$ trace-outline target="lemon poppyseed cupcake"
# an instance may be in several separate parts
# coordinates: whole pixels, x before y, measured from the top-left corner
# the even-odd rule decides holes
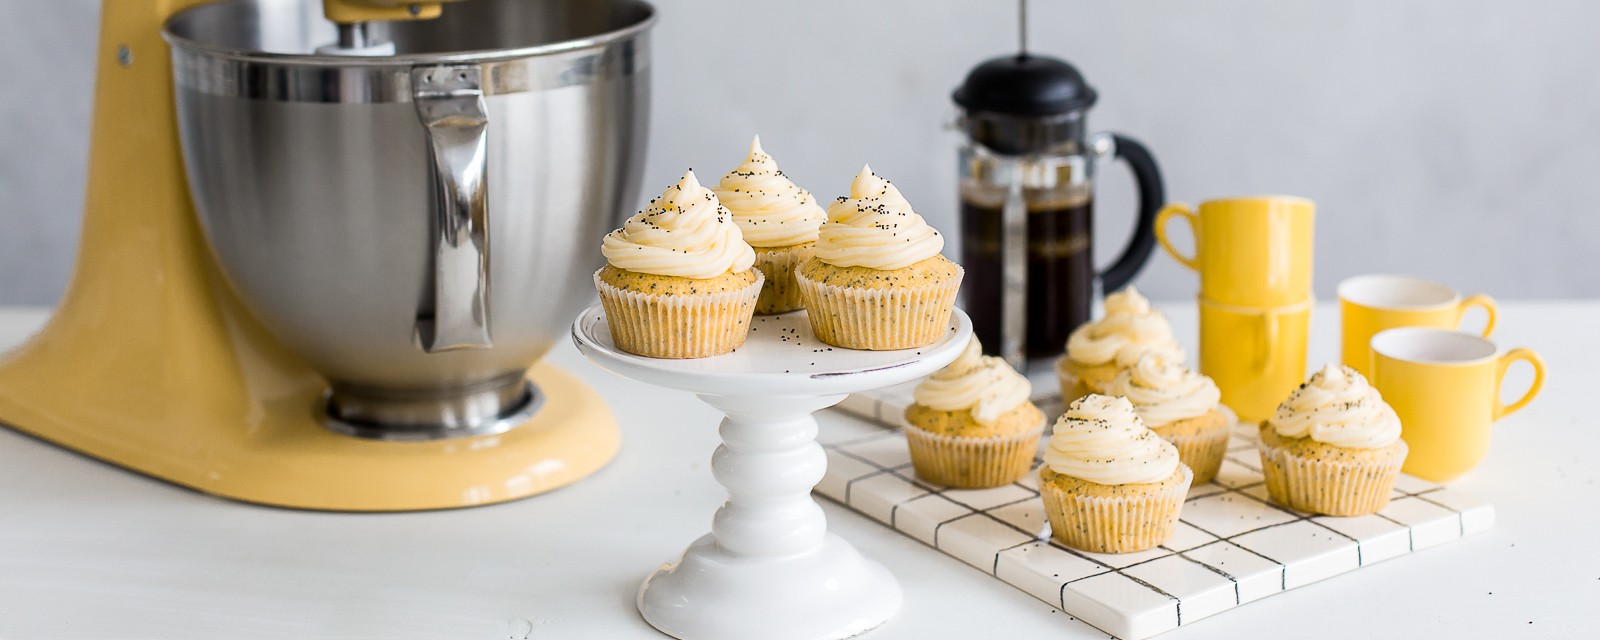
[[[1040,471],[1040,491],[1054,538],[1069,547],[1098,553],[1125,553],[1150,549],[1164,543],[1172,534],[1192,479],[1192,472],[1180,462],[1176,448],[1147,428],[1126,398],[1090,394],[1071,403],[1067,412],[1057,420]]]
[[[744,343],[763,280],[761,272],[753,267],[754,253],[730,215],[710,190],[698,184],[692,171],[603,239],[602,252],[608,262],[594,277],[616,347],[630,353],[656,358],[696,358],[728,353]]]
[[[1172,362],[1184,363],[1186,355],[1174,336],[1167,318],[1132,286],[1106,296],[1104,303],[1105,318],[1082,325],[1069,335],[1065,356],[1057,362],[1057,372],[1064,402],[1092,393],[1103,393],[1106,385],[1121,369],[1132,365],[1146,351],[1158,351],[1167,355]]]
[[[1353,516],[1373,513],[1385,507],[1408,450],[1401,438],[1401,425],[1397,415],[1360,373],[1346,366],[1329,364],[1293,392],[1261,427],[1259,448],[1268,491],[1273,500],[1300,511],[1335,516]]]
[[[760,146],[760,139],[756,137],[744,162],[722,177],[714,191],[721,203],[731,212],[745,239],[755,250],[755,267],[763,272],[765,280],[756,308],[757,314],[775,314],[802,308],[802,302],[794,274],[795,268],[814,255],[819,226],[826,220],[825,212],[812,195],[788,179],[775,162]]]
[[[820,227],[815,256],[798,267],[796,275],[814,334],[828,345],[854,349],[887,350],[921,347],[933,343],[946,332],[963,272],[962,268],[940,255],[945,239],[917,214],[894,186],[865,167],[852,182],[850,197],[841,197],[827,208],[827,221]]]
[[[1216,475],[1226,451],[1234,420],[1220,408],[1220,390],[1210,378],[1185,368],[1182,363],[1170,361],[1165,353],[1154,351],[1143,354],[1133,366],[1123,369],[1106,386],[1106,394],[1126,397],[1147,428],[1177,447],[1180,461],[1193,472],[1193,484],[1209,483]]]
[[[1004,485],[1022,479],[1030,470],[1045,423],[1045,415],[1029,401],[1031,386],[1028,380],[998,357],[982,356],[979,341],[974,337],[958,359],[919,383],[914,390],[914,403],[907,408],[905,433],[916,475],[932,483],[961,488],[986,488]]]

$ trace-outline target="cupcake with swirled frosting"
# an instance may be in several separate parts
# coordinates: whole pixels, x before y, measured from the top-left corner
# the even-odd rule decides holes
[[[603,239],[601,250],[608,264],[593,276],[616,347],[633,354],[662,358],[698,358],[728,353],[744,343],[764,278],[760,271],[753,268],[754,254],[738,227],[712,191],[702,186],[692,171]]]
[[[979,341],[974,337],[958,359],[920,382],[913,391],[914,403],[905,410],[905,433],[916,475],[932,483],[961,488],[986,488],[1009,484],[1028,474],[1045,424],[1045,415],[1029,400],[1031,385],[1026,378],[999,358],[983,355]]]
[[[1153,350],[1142,355],[1133,366],[1122,369],[1105,387],[1105,394],[1127,398],[1147,427],[1177,448],[1181,460],[1194,474],[1193,484],[1209,483],[1216,475],[1226,451],[1234,420],[1220,405],[1220,390],[1210,378],[1188,369],[1165,353]]]
[[[1175,338],[1167,318],[1131,285],[1120,291],[1107,295],[1104,302],[1105,316],[1099,320],[1081,325],[1069,335],[1065,356],[1057,362],[1057,373],[1065,402],[1090,393],[1104,393],[1106,384],[1122,369],[1133,365],[1144,353],[1154,351],[1166,355],[1171,362],[1183,363],[1187,355]]]
[[[1292,393],[1261,426],[1259,448],[1268,492],[1273,500],[1300,511],[1335,516],[1353,516],[1373,513],[1385,507],[1408,450],[1401,438],[1400,418],[1361,374],[1346,365],[1328,364]]]
[[[828,220],[820,227],[815,256],[798,267],[796,276],[814,334],[828,345],[854,349],[887,350],[921,347],[937,341],[946,332],[964,270],[940,254],[945,240],[910,205],[894,186],[864,166],[851,185],[850,196],[838,198],[827,210]]]
[[[826,214],[811,193],[799,187],[782,172],[773,158],[762,149],[756,136],[744,162],[722,177],[714,191],[720,201],[730,212],[755,254],[755,267],[763,272],[765,280],[756,310],[757,314],[777,314],[803,307],[794,273],[795,268],[814,255],[820,225],[826,220]]]
[[[1054,538],[1069,547],[1097,553],[1125,553],[1150,549],[1164,543],[1172,535],[1193,475],[1180,461],[1177,449],[1145,426],[1132,404],[1125,398],[1091,394],[1074,401],[1056,423],[1040,471],[1040,491]]]

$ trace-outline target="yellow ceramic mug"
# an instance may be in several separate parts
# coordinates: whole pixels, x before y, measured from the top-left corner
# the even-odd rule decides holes
[[[1248,308],[1222,304],[1201,298],[1200,303],[1200,371],[1216,383],[1222,395],[1222,403],[1233,409],[1242,421],[1255,423],[1269,418],[1277,406],[1304,380],[1311,301],[1275,308]]]
[[[1480,293],[1464,298],[1455,290],[1441,283],[1397,275],[1365,275],[1344,280],[1338,287],[1341,311],[1343,363],[1366,375],[1370,375],[1372,352],[1370,343],[1373,336],[1387,329],[1412,326],[1454,330],[1458,328],[1467,310],[1473,307],[1482,307],[1488,316],[1480,336],[1488,338],[1496,323],[1497,305],[1491,297]]]
[[[1200,273],[1202,298],[1223,304],[1252,307],[1277,307],[1302,303],[1311,298],[1314,203],[1308,199],[1292,196],[1257,196],[1210,200],[1201,203],[1197,212],[1180,203],[1169,204],[1159,212],[1155,222],[1155,234],[1162,247],[1177,261]],[[1169,241],[1166,231],[1168,223],[1174,216],[1186,219],[1195,237],[1195,256],[1182,255]]]
[[[1546,371],[1542,359],[1532,350],[1517,348],[1497,356],[1494,343],[1479,337],[1448,330],[1412,327],[1386,330],[1374,336],[1371,343],[1374,353],[1371,381],[1401,420],[1402,436],[1410,450],[1402,469],[1411,475],[1438,482],[1452,480],[1479,464],[1488,450],[1491,423],[1526,406],[1541,389]],[[1516,361],[1527,361],[1533,368],[1534,377],[1529,389],[1514,403],[1507,405],[1500,401],[1501,384],[1508,367]]]

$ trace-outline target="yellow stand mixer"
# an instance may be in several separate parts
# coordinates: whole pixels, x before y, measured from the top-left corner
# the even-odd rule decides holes
[[[473,0],[442,11],[438,3],[326,0],[325,18],[280,0],[205,4],[191,0],[103,2],[89,175],[80,253],[72,282],[49,324],[22,347],[0,358],[0,423],[102,460],[200,491],[249,502],[297,508],[366,511],[450,508],[508,501],[554,489],[593,473],[615,455],[621,439],[614,419],[596,392],[548,364],[533,364],[558,339],[587,296],[592,244],[634,200],[642,154],[650,7],[614,1],[569,25],[538,24],[536,33],[474,37],[471,24],[502,31],[527,19],[528,2]],[[441,281],[415,287],[422,306],[453,304],[445,277],[449,247],[475,255],[466,272],[482,343],[418,346],[414,335],[394,336],[399,353],[384,364],[420,379],[421,401],[455,411],[430,430],[372,422],[364,434],[336,433],[328,417],[341,393],[366,393],[339,366],[387,356],[356,355],[333,361],[284,318],[309,307],[336,313],[342,303],[289,304],[262,296],[248,260],[232,255],[242,232],[269,249],[287,279],[300,263],[332,259],[301,227],[276,194],[336,189],[383,172],[385,157],[413,153],[421,160],[399,169],[400,183],[380,206],[416,208],[419,219],[391,225],[424,235],[347,251],[373,260],[421,244],[418,273]],[[278,88],[272,96],[231,94],[259,69],[301,78],[333,79],[447,67],[473,79],[441,93],[479,114],[474,163],[450,177],[451,133],[417,117],[368,137],[398,145],[321,185],[267,184],[274,174],[308,163],[303,157],[273,166],[284,150],[269,146],[294,134],[272,129],[270,107],[323,112],[384,102],[342,86],[315,106]],[[517,191],[555,168],[530,172],[518,139],[493,137],[520,133],[519,118],[563,124],[543,93],[573,92],[571,75],[533,73],[549,65],[584,65],[607,94],[590,99],[577,126],[606,127],[574,142],[613,154],[574,156],[605,176],[597,186],[564,183],[558,174],[545,186],[592,194],[578,205],[604,211],[546,211],[555,205]],[[365,44],[372,19],[375,32],[393,26],[399,55],[358,60],[318,54],[309,41],[275,52],[291,35],[308,33],[346,47]],[[483,384],[466,364],[509,352],[513,382],[492,394],[487,417],[461,413],[460,396],[483,408]],[[357,297],[369,290],[389,292],[393,283],[339,262],[319,276]],[[183,42],[169,31],[185,19],[190,38],[217,24],[237,32],[262,22],[255,52],[236,42]],[[302,217],[335,220],[360,214],[368,184],[355,184],[351,193],[318,194],[331,203]],[[386,327],[332,317],[330,330],[355,342],[385,339]],[[253,116],[233,128],[198,119],[237,102]],[[263,185],[242,204],[214,190],[221,178],[229,185]],[[162,29],[170,17],[168,40],[194,50],[178,57],[178,92]],[[195,81],[197,60],[234,73],[217,81]],[[267,32],[266,18],[292,10],[299,22],[280,32]],[[410,113],[425,95],[418,90],[381,106]],[[523,286],[549,301],[550,309],[518,302]],[[448,382],[427,382],[434,361],[455,374]],[[315,148],[317,140],[289,141],[317,157],[341,151]],[[348,127],[384,120],[340,112]],[[321,294],[318,282],[294,281],[292,286]],[[532,239],[582,250],[519,245]],[[345,219],[324,234],[363,227]],[[506,84],[518,69],[534,80]],[[293,180],[316,182],[315,173],[296,172]],[[535,79],[550,76],[564,84],[540,86]],[[523,305],[547,315],[516,316]],[[397,280],[411,265],[397,262]],[[242,154],[218,159],[216,149]]]

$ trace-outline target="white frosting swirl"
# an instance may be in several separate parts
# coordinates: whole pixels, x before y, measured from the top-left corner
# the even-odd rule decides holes
[[[754,260],[754,251],[744,240],[730,213],[721,205],[712,191],[700,185],[691,170],[675,185],[668,188],[642,211],[629,218],[622,227],[607,234],[602,243],[602,253],[611,265],[628,271],[666,276],[707,279],[731,272],[742,272],[751,268]]]
[[[944,245],[944,238],[917,214],[894,186],[871,171],[870,167],[864,167],[852,183],[850,196],[839,198],[827,208],[828,221],[821,226],[815,255],[825,263],[841,267],[860,266],[881,270],[892,270],[906,267],[939,254]]]
[[[1105,318],[1081,326],[1070,334],[1066,347],[1070,360],[1092,366],[1113,363],[1119,368],[1133,365],[1145,352],[1156,351],[1162,353],[1172,362],[1183,363],[1186,359],[1186,354],[1173,335],[1169,322],[1161,312],[1153,308],[1134,286],[1106,296],[1104,304],[1106,312]]]
[[[977,338],[972,338],[961,356],[949,365],[920,382],[913,390],[914,400],[917,404],[941,411],[953,411],[967,409],[979,424],[992,425],[1001,415],[1028,401],[1032,387],[1027,379],[999,358],[981,355],[981,346]]]
[[[1106,394],[1127,397],[1147,427],[1159,427],[1181,420],[1200,416],[1216,408],[1220,400],[1220,391],[1211,378],[1186,369],[1181,362],[1174,362],[1163,352],[1151,351],[1141,356],[1133,366],[1123,369],[1105,388]]]
[[[1043,460],[1055,472],[1099,484],[1112,485],[1161,482],[1171,476],[1180,464],[1176,447],[1146,428],[1126,398],[1090,394],[1071,403],[1067,412],[1057,420]]]
[[[1349,367],[1330,363],[1312,377],[1278,406],[1270,423],[1279,435],[1290,438],[1309,437],[1317,442],[1349,448],[1381,448],[1391,445],[1401,437],[1401,424],[1395,412],[1360,373]]]
[[[733,215],[747,242],[754,247],[783,247],[817,241],[819,227],[826,219],[825,213],[810,192],[800,188],[786,177],[772,157],[761,149],[758,135],[753,141],[746,159],[737,167],[723,176],[714,191],[720,201]]]

